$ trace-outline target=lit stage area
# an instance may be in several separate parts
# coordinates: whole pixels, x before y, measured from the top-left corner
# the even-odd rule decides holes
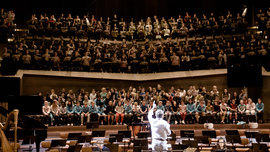
[[[210,90],[213,85],[217,85],[221,91],[227,88],[233,92],[242,88],[228,88],[227,69],[217,69],[215,70],[185,71],[177,72],[142,74],[91,73],[83,72],[44,71],[23,70],[19,70],[16,75],[19,79],[20,93],[23,97],[35,94],[38,92],[46,93],[49,89],[61,90],[63,87],[75,90],[79,88],[84,88],[89,91],[92,88],[100,88],[106,85],[107,87],[128,88],[129,86],[138,87],[155,86],[159,83],[166,88],[173,86],[182,86],[186,88],[190,85],[202,85]],[[149,124],[145,123],[135,123],[128,125],[103,125],[99,124],[98,128],[92,124],[87,129],[87,124],[82,126],[50,126],[46,127],[46,135],[40,144],[40,151],[52,151],[56,149],[60,151],[68,151],[68,149],[77,147],[82,149],[82,151],[91,151],[98,146],[99,139],[102,139],[106,147],[115,148],[112,152],[135,152],[139,150],[148,149],[151,145],[151,136]],[[172,124],[170,127],[172,134],[167,141],[169,149],[183,149],[194,146],[197,151],[214,151],[220,149],[220,143],[224,142],[227,150],[244,151],[251,151],[256,149],[259,142],[262,149],[265,143],[267,150],[269,146],[270,124],[268,120],[268,109],[265,108],[264,123],[256,124],[204,124]],[[266,102],[269,95],[265,93],[269,87],[269,73],[262,69],[263,83],[262,87],[248,87],[246,91],[249,95],[255,97],[259,96]],[[35,143],[31,144],[22,144],[24,139],[19,139],[20,151],[26,150],[30,147],[36,152],[36,147]],[[37,134],[42,134],[38,129]],[[269,103],[265,102],[266,107]]]
[[[175,125],[171,125],[172,135],[168,139],[168,144],[169,150],[174,149],[177,147],[181,147],[185,148],[185,144],[190,140],[191,147],[194,146],[194,139],[201,139],[195,143],[198,145],[194,147],[199,151],[213,151],[217,149],[219,144],[218,140],[224,139],[227,149],[233,149],[237,151],[247,150],[253,150],[253,145],[258,143],[255,137],[249,137],[253,134],[266,134],[269,136],[270,132],[269,128],[270,124],[266,123],[264,124],[259,124],[257,128],[251,128],[247,125],[227,124],[214,124],[214,128],[205,129],[204,124],[195,124]],[[133,128],[134,132],[132,131],[128,132],[128,129],[132,129],[132,126],[128,127],[127,125],[99,125],[98,128],[91,129],[87,129],[86,126],[63,126],[57,127],[53,126],[48,128],[48,136],[45,141],[41,142],[41,150],[45,150],[49,148],[48,144],[55,140],[63,140],[70,145],[74,144],[81,145],[86,143],[90,143],[89,147],[93,149],[97,146],[96,141],[101,138],[104,140],[105,146],[115,146],[115,152],[129,152],[136,151],[136,147],[144,145],[135,145],[131,142],[144,140],[144,138],[148,139],[146,143],[147,143],[148,149],[151,145],[151,133],[147,129],[142,126],[138,126],[134,125]],[[91,142],[85,142],[78,144],[77,142],[81,136],[87,137],[90,135],[91,137]],[[58,147],[62,151],[67,151],[69,146],[64,146],[60,148]],[[124,132],[125,135],[117,141],[117,135],[121,136],[121,132]],[[235,141],[233,145],[229,138],[231,135]],[[240,141],[236,141],[236,136],[239,136]],[[263,143],[267,143],[268,148],[270,146],[268,142],[258,142]],[[212,140],[204,141],[205,137],[206,139],[210,138]],[[23,144],[21,148],[29,146]],[[99,133],[105,131],[105,134]],[[100,136],[98,137],[92,137],[94,136]],[[267,140],[266,138],[261,140]],[[248,142],[244,141],[248,139]]]

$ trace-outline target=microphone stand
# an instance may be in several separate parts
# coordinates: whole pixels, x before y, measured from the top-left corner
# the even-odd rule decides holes
[[[248,116],[248,127],[250,133],[250,121]]]

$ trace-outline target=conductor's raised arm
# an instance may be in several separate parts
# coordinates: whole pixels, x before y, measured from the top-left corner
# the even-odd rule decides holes
[[[153,120],[153,116],[152,118],[154,110],[156,107],[155,101],[154,100],[153,106],[149,112],[148,113],[148,120],[150,124],[152,123],[154,119]]]

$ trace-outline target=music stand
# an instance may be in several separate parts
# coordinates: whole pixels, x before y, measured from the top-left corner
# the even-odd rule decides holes
[[[90,132],[93,131],[94,128],[99,128],[99,122],[97,121],[91,121],[86,124],[86,129],[90,129]]]
[[[189,138],[193,138],[194,136],[194,130],[180,130],[181,139],[182,138],[186,137]]]
[[[139,132],[138,134],[138,138],[146,138],[151,137],[151,132]]]
[[[92,133],[92,137],[105,137],[106,130],[93,130]]]
[[[92,135],[81,135],[80,137],[79,135],[78,142],[79,143],[84,143],[89,142],[90,143],[92,139]]]
[[[207,136],[194,136],[194,140],[198,141],[198,143],[209,144],[209,140]]]
[[[66,145],[66,141],[68,141],[63,139],[61,140],[52,140],[51,143],[51,147],[55,147],[62,146],[62,147]]]
[[[259,135],[259,132],[246,132],[248,131],[244,132],[247,139],[248,138],[255,138],[258,133]]]
[[[214,130],[203,130],[202,133],[203,136],[207,136],[211,138],[216,138],[216,131]]]
[[[112,142],[110,143],[115,142],[122,142],[123,140],[124,135],[122,134],[110,134],[109,138],[109,142]]]
[[[124,138],[131,138],[131,131],[129,130],[122,130],[124,131],[121,130],[117,132],[119,133],[118,134],[122,133],[124,136]]]
[[[255,152],[269,152],[268,149],[268,148],[267,144],[266,144],[252,143],[252,147]]]
[[[255,136],[256,140],[258,143],[263,142],[270,142],[269,134],[258,134],[256,135]]]
[[[209,148],[210,147],[210,143],[208,137],[209,136],[194,136],[194,140],[198,142],[198,143],[207,144],[208,144]],[[201,150],[203,146],[201,144]]]
[[[190,147],[198,148],[198,141],[194,140],[182,140],[182,144],[184,145],[188,145]]]
[[[226,134],[229,135],[239,135],[239,134],[238,130],[226,130]]]
[[[143,150],[148,150],[148,146],[134,146],[133,148],[133,152],[141,152]]]
[[[68,136],[68,140],[78,140],[78,138],[83,134],[81,133],[69,133]]]
[[[134,140],[134,146],[148,146],[148,140],[146,139],[138,139]]]
[[[241,140],[240,135],[226,135],[226,141],[230,143],[232,143],[232,146],[234,150],[234,144],[237,143],[241,143]]]

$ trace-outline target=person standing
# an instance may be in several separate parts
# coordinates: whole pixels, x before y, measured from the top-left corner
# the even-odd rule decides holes
[[[159,109],[155,112],[156,117],[154,120],[153,115],[155,107],[156,109],[156,104],[154,102],[153,107],[149,112],[148,115],[148,119],[151,126],[152,142],[152,150],[154,150],[158,152],[164,151],[168,150],[167,145],[167,136],[171,134],[170,125],[169,123],[164,120],[163,119],[164,115],[164,111],[163,111]]]

